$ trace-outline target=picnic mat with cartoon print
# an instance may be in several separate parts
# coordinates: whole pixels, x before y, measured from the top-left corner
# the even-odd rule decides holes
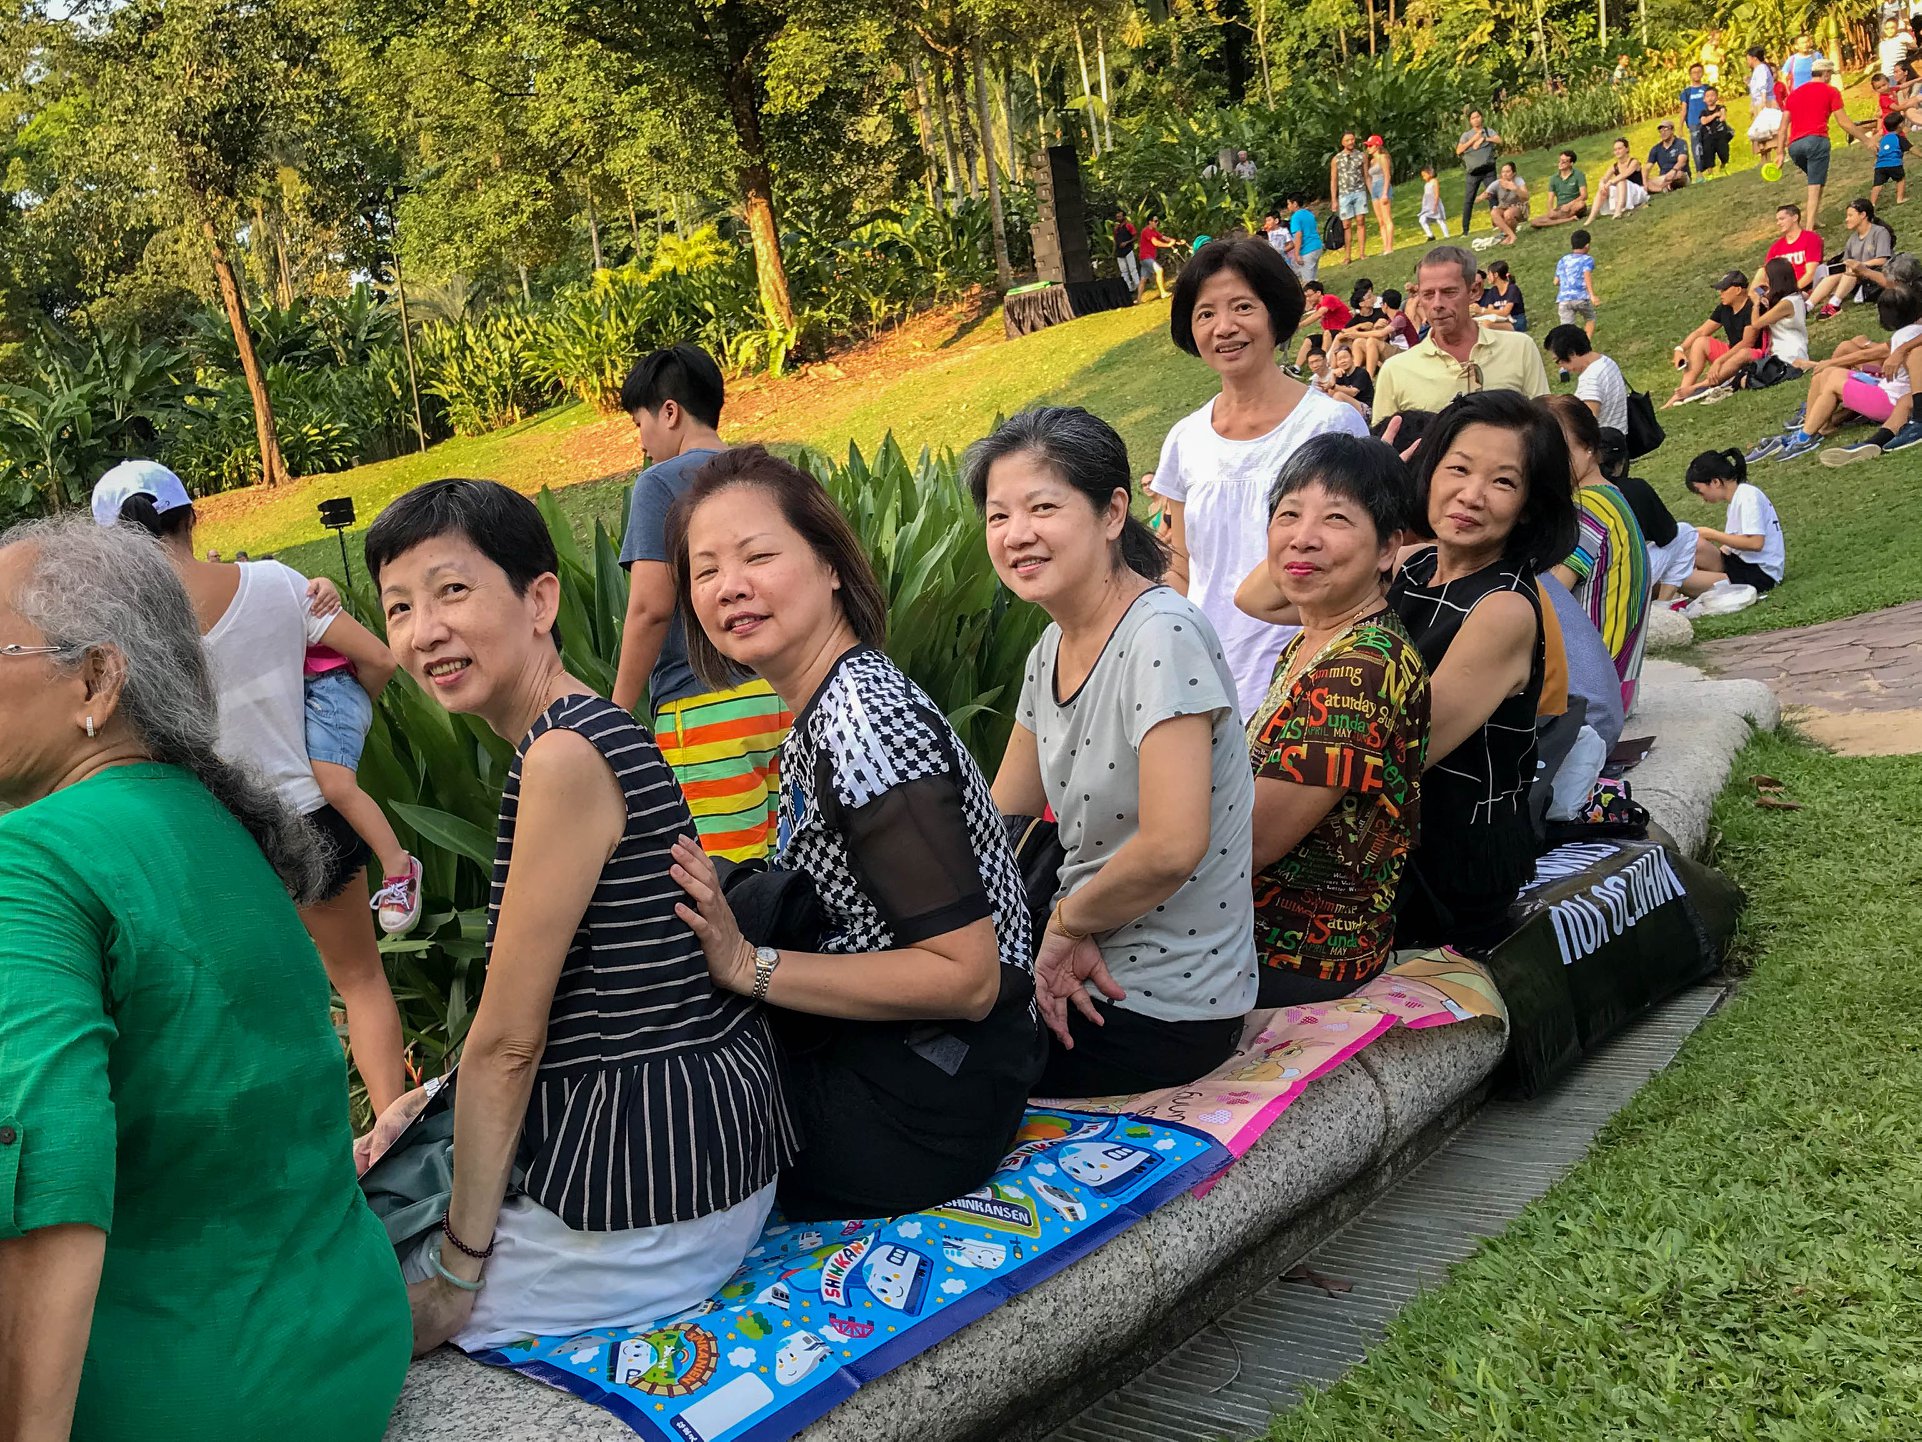
[[[603,1407],[648,1438],[669,1442],[778,1442],[795,1434],[861,1387],[1068,1265],[1231,1162],[1230,1152],[1206,1132],[1177,1123],[1038,1106],[1030,1110],[1013,1149],[986,1186],[937,1209],[886,1221],[784,1224],[776,1214],[730,1284],[692,1311],[650,1326],[526,1340],[475,1354],[481,1362],[514,1368]]]
[[[1387,969],[1350,996],[1324,1003],[1251,1013],[1235,1054],[1217,1070],[1189,1085],[1133,1096],[1075,1102],[1076,1107],[1192,1126],[1218,1139],[1234,1157],[1240,1157],[1316,1079],[1326,1075],[1397,1025],[1418,1030],[1481,1017],[1506,1022],[1506,1009],[1485,967],[1446,950],[1404,952]],[[1196,1189],[1204,1194],[1216,1178],[1205,1179]]]

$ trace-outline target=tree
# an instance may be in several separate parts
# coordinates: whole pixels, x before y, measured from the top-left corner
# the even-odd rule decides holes
[[[245,207],[261,192],[278,145],[298,134],[303,107],[326,82],[320,37],[326,21],[314,0],[186,0],[118,5],[111,0],[94,0],[75,9],[76,31],[95,65],[92,90],[103,120],[137,179],[153,191],[153,202],[202,239],[234,341],[254,413],[262,480],[271,487],[287,479],[266,380],[247,322],[247,302],[234,254]]]

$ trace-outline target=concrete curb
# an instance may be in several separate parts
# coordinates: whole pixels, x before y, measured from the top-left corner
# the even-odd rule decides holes
[[[1025,1413],[1059,1418],[1119,1378],[1117,1373],[1172,1327],[1193,1325],[1296,1260],[1474,1108],[1506,1045],[1503,1029],[1488,1021],[1413,1030],[1398,1027],[1307,1090],[1203,1198],[1185,1194],[1093,1253],[861,1390],[799,1435],[811,1442],[945,1442],[1036,1434]],[[1644,670],[1640,704],[1624,735],[1656,734],[1656,747],[1630,777],[1635,796],[1687,852],[1697,853],[1706,841],[1710,808],[1751,728],[1774,729],[1781,710],[1760,682],[1711,680],[1690,667],[1651,659]],[[559,1442],[630,1438],[634,1434],[604,1411],[510,1373],[480,1366],[446,1348],[415,1364],[389,1430],[389,1442],[539,1438]]]

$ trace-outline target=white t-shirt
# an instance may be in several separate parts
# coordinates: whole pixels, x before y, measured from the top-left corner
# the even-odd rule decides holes
[[[1245,735],[1234,707],[1234,680],[1213,630],[1199,608],[1170,587],[1156,585],[1136,598],[1110,634],[1090,673],[1071,696],[1056,699],[1060,627],[1050,624],[1028,657],[1017,716],[1035,735],[1044,792],[1057,820],[1064,857],[1058,891],[1065,897],[1093,878],[1121,848],[1140,837],[1141,744],[1154,727],[1174,717],[1205,715],[1211,720],[1209,843],[1193,877],[1162,903],[1096,939],[1113,978],[1129,995],[1116,1006],[1166,1021],[1218,1020],[1243,1015],[1253,1006],[1257,990],[1250,874],[1254,788]]]
[[[308,756],[305,735],[304,659],[307,645],[319,643],[334,619],[312,617],[305,592],[306,578],[276,561],[241,562],[239,586],[227,609],[202,640],[211,663],[218,706],[220,752],[228,761],[255,765],[282,800],[303,816],[325,805]]]
[[[1881,39],[1878,44],[1878,56],[1881,73],[1892,78],[1896,67],[1912,53],[1914,47],[1906,31],[1899,30],[1895,36]]]
[[[1922,356],[1911,355],[1909,363],[1898,369],[1894,375],[1884,377],[1881,381],[1881,386],[1892,402],[1898,403],[1911,392],[1910,366],[1922,366]],[[1889,344],[1892,352],[1922,333],[1922,324],[1912,324],[1900,328],[1891,335]]]
[[[1274,626],[1241,613],[1232,601],[1239,584],[1267,555],[1268,495],[1286,459],[1309,438],[1332,431],[1366,437],[1367,425],[1356,408],[1311,388],[1282,422],[1265,435],[1244,441],[1222,438],[1212,426],[1213,400],[1175,424],[1166,438],[1152,485],[1157,494],[1184,505],[1183,524],[1190,558],[1188,595],[1216,629],[1235,680],[1239,718],[1251,717],[1269,687],[1276,658],[1296,628]]]
[[[1728,504],[1724,529],[1729,535],[1760,535],[1765,539],[1760,551],[1741,551],[1736,553],[1756,565],[1779,583],[1785,572],[1785,543],[1779,519],[1771,502],[1761,490],[1752,484],[1743,483],[1738,485]]]
[[[1608,356],[1597,356],[1581,373],[1577,379],[1575,394],[1578,399],[1599,403],[1598,422],[1600,426],[1627,434],[1627,383],[1618,363]]]
[[[1806,298],[1798,293],[1789,297],[1791,312],[1789,316],[1771,323],[1768,328],[1770,336],[1770,354],[1788,362],[1806,361],[1809,357]]]

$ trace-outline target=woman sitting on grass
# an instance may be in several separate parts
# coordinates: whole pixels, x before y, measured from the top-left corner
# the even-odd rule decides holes
[[[1690,463],[1685,478],[1687,488],[1703,501],[1728,507],[1723,530],[1698,525],[1696,570],[1683,586],[1684,593],[1695,597],[1724,584],[1749,585],[1762,594],[1771,590],[1785,577],[1785,540],[1779,518],[1767,495],[1747,480],[1746,460],[1737,450],[1700,452]]]
[[[1642,163],[1632,152],[1626,138],[1618,137],[1613,143],[1613,158],[1597,181],[1594,193],[1595,199],[1588,216],[1591,222],[1600,215],[1618,218],[1648,202],[1649,194],[1646,188]]]
[[[1491,217],[1504,245],[1515,245],[1519,226],[1528,222],[1530,201],[1528,186],[1519,176],[1514,162],[1504,162],[1496,179],[1490,182],[1482,193],[1489,203]]]
[[[1248,858],[1254,801],[1231,674],[1212,626],[1194,604],[1161,583],[1167,551],[1130,513],[1126,444],[1109,425],[1079,408],[1045,408],[1021,414],[968,450],[966,484],[984,513],[988,552],[1004,585],[1048,612],[1051,623],[1029,655],[1016,716],[992,791],[1005,815],[1055,815],[1066,856],[1035,966],[1040,1009],[1055,1041],[1036,1093],[1057,1098],[1134,1093],[1192,1082],[1232,1054],[1255,993]]]
[[[1283,650],[1271,688],[1246,728],[1255,777],[1253,843],[1255,924],[1260,1008],[1316,1003],[1347,995],[1379,974],[1390,958],[1402,872],[1418,835],[1429,704],[1427,667],[1386,596],[1386,581],[1404,537],[1414,487],[1391,447],[1372,439],[1325,435],[1306,444],[1285,465],[1274,489],[1268,536],[1267,582],[1293,608],[1303,629]]]
[[[1741,341],[1710,361],[1694,388],[1677,393],[1676,403],[1717,400],[1729,394],[1742,380],[1743,369],[1773,355],[1803,373],[1815,367],[1809,353],[1807,301],[1798,288],[1793,265],[1783,256],[1769,260],[1751,292],[1753,313],[1743,331]]]
[[[1536,847],[1526,803],[1534,775],[1536,716],[1547,663],[1540,601],[1533,577],[1567,555],[1576,542],[1575,506],[1570,486],[1532,481],[1571,474],[1567,443],[1549,411],[1516,393],[1500,391],[1459,396],[1430,423],[1416,454],[1416,512],[1435,542],[1404,551],[1387,596],[1430,670],[1430,727],[1422,795],[1422,841],[1406,872],[1396,946],[1452,945],[1471,954],[1486,953],[1507,934],[1507,910],[1533,870]],[[1263,565],[1249,575],[1236,597],[1249,615],[1290,624],[1297,618]]]
[[[692,1306],[725,1282],[753,1244],[773,1203],[777,1168],[791,1150],[779,1066],[765,1014],[749,1000],[739,955],[712,979],[701,941],[677,910],[671,853],[700,852],[686,800],[647,730],[566,670],[558,648],[558,560],[546,525],[532,501],[492,481],[444,479],[415,488],[389,505],[366,534],[366,557],[396,654],[416,682],[448,712],[475,716],[515,749],[503,789],[488,911],[486,980],[464,1041],[453,1108],[452,1195],[440,1229],[405,1259],[419,1353],[451,1339],[470,1351],[535,1336],[629,1326]],[[505,1197],[515,1163],[525,1171],[519,1192]]]
[[[767,1001],[786,1052],[789,1093],[805,1146],[781,1180],[780,1203],[790,1219],[892,1216],[933,1206],[983,1184],[1011,1144],[1045,1053],[1035,1013],[1029,916],[1020,875],[987,782],[938,706],[885,655],[887,602],[859,540],[818,481],[758,447],[741,447],[710,460],[669,515],[668,537],[694,670],[705,679],[743,668],[768,680],[796,717],[780,758],[783,784],[775,866],[808,877],[824,915],[819,945],[802,949],[751,947],[743,938],[710,861],[694,843],[676,844],[676,877],[692,902],[680,909],[701,938],[717,985]]]

